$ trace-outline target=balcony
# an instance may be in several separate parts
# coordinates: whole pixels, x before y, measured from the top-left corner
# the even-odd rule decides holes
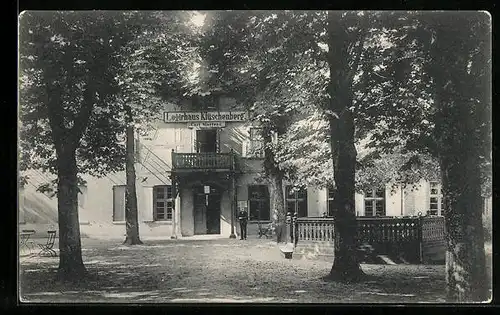
[[[234,154],[230,153],[178,153],[172,152],[172,162],[173,170],[180,171],[198,171],[202,170],[217,171],[229,171],[234,169]]]

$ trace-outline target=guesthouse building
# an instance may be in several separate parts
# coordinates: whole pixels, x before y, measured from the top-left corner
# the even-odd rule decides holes
[[[249,216],[249,234],[257,234],[257,223],[271,222],[269,191],[267,185],[259,179],[263,171],[263,143],[258,126],[251,123],[247,112],[232,99],[224,96],[213,96],[209,98],[186,100],[178,104],[166,103],[153,129],[145,136],[140,136],[136,142],[136,184],[138,201],[139,231],[142,238],[174,238],[198,235],[217,235],[221,237],[236,237],[240,231],[234,214],[240,209],[245,207]],[[123,238],[125,231],[125,172],[118,172],[101,178],[85,177],[86,185],[80,186],[79,203],[79,215],[82,236],[101,238]],[[422,181],[416,190],[390,187],[356,195],[356,215],[361,216],[404,216],[421,214],[442,215],[442,195],[439,183]],[[57,202],[55,197],[35,191],[39,185],[53,178],[36,170],[31,170],[29,183],[19,191],[19,219],[20,229],[34,229],[42,232],[57,226]],[[333,191],[311,187],[295,191],[291,185],[284,184],[285,203],[289,212],[296,212],[299,217],[319,217],[332,214]]]

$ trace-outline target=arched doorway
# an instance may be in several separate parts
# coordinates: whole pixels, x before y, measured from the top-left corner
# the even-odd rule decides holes
[[[219,187],[208,184],[193,186],[194,202],[194,235],[205,234],[221,234],[221,228],[220,224],[221,216],[221,191]],[[208,195],[205,190],[205,186],[210,186]]]

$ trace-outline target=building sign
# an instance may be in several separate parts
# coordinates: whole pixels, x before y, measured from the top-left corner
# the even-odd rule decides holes
[[[225,122],[191,122],[187,124],[188,129],[189,128],[221,128],[225,127]]]
[[[238,201],[237,205],[238,209],[238,211],[248,211],[248,204],[246,200],[240,201],[242,200]]]
[[[189,122],[231,122],[246,121],[248,118],[247,113],[243,111],[238,111],[234,112],[228,111],[230,112],[164,112],[164,122],[168,123]]]
[[[210,186],[205,185],[204,188],[204,193],[206,194],[210,194]]]

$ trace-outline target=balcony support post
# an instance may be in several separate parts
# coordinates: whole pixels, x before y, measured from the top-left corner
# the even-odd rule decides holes
[[[234,234],[235,220],[235,214],[237,206],[237,196],[235,179],[235,175],[234,154],[233,149],[231,149],[231,175],[230,173],[231,179],[231,193],[232,197],[231,206],[231,215],[230,219],[231,223],[231,231],[230,238],[235,239],[236,237],[235,232]]]
[[[172,198],[173,200],[172,205],[173,209],[172,218],[172,232],[171,239],[177,239],[177,226],[178,222],[177,217],[177,212],[178,210],[176,206],[177,194],[177,190],[176,179],[174,174],[171,175],[172,193]]]

